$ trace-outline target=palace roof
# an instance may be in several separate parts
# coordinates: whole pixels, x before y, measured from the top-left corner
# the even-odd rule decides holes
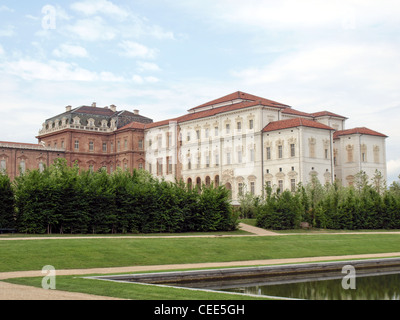
[[[350,129],[338,131],[337,130],[334,134],[334,139],[336,139],[341,136],[346,135],[358,134],[363,135],[369,135],[383,137],[387,138],[388,136],[378,132],[365,127],[359,127],[357,128]]]
[[[218,105],[229,103],[232,104],[240,102],[256,102],[261,103],[267,106],[282,108],[286,108],[290,106],[278,102],[253,95],[239,91],[233,93],[217,99],[208,102],[188,110],[192,112],[202,108],[209,107],[219,107]]]
[[[334,129],[328,126],[316,121],[302,118],[296,118],[292,119],[282,120],[271,122],[263,129],[263,132],[268,132],[285,129],[299,127],[301,126],[328,130],[334,130]]]

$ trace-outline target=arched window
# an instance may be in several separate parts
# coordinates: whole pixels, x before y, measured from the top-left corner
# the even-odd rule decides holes
[[[216,175],[214,181],[215,186],[218,187],[220,184],[220,180],[219,175]]]
[[[229,199],[232,199],[232,189],[231,182],[230,184],[229,182],[225,184],[225,188],[230,191],[229,194]]]

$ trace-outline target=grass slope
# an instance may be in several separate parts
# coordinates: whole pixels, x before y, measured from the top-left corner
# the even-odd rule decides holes
[[[77,269],[147,265],[179,264],[188,263],[240,261],[266,259],[292,258],[324,256],[394,252],[400,252],[400,235],[391,234],[345,235],[318,234],[320,235],[296,235],[269,237],[201,238],[147,239],[81,239],[49,240],[25,240],[0,241],[0,272],[35,270],[41,270],[44,265],[52,265],[57,269]]]

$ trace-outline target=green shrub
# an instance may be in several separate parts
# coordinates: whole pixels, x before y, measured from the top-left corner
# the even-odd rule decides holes
[[[14,228],[15,226],[14,198],[14,192],[11,185],[10,179],[4,174],[0,173],[0,228]]]
[[[111,175],[101,170],[97,172],[84,171],[80,172],[78,167],[68,167],[65,160],[57,160],[55,164],[41,172],[37,170],[27,172],[15,180],[15,194],[17,214],[17,225],[20,232],[41,234],[46,233],[141,233],[234,230],[237,226],[237,219],[233,213],[228,191],[224,188],[204,187],[202,191],[198,190],[191,190],[182,182],[171,183],[153,178],[149,173],[141,170],[135,170],[131,173],[127,171],[118,170]]]

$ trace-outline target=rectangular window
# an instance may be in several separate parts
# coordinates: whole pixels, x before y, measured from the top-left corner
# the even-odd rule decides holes
[[[0,165],[0,170],[3,174],[6,170],[6,160],[1,160]]]
[[[271,149],[272,148],[268,147],[266,149],[266,154],[267,160],[271,160]]]
[[[200,135],[200,130],[196,130],[196,136],[197,140],[200,140],[201,136]]]
[[[128,149],[128,141],[126,138],[124,141],[124,148],[125,150]]]
[[[61,148],[64,149],[65,147],[65,143],[63,139],[61,142]]]
[[[290,147],[291,157],[295,157],[295,144],[291,144]]]
[[[197,169],[199,169],[201,165],[201,155],[198,155],[197,158]]]
[[[226,134],[230,134],[230,124],[226,124]]]
[[[239,183],[238,186],[238,192],[239,196],[242,196],[243,194],[243,183]]]
[[[374,154],[374,162],[376,163],[380,163],[380,148],[378,146],[374,146],[373,152]]]
[[[143,141],[141,138],[138,142],[138,146],[139,150],[143,150]]]
[[[95,142],[91,141],[89,143],[89,151],[94,151],[94,143]]]
[[[283,180],[279,180],[278,183],[278,188],[279,188],[278,192],[281,193],[283,192]]]
[[[279,145],[278,148],[278,158],[281,159],[283,158],[283,150],[282,145]]]
[[[241,132],[241,128],[242,126],[241,122],[237,122],[237,131],[240,132]]]
[[[190,131],[188,132],[187,133],[187,141],[190,141],[191,139],[191,135]]]
[[[205,131],[205,138],[209,138],[209,128],[206,128]]]
[[[79,150],[79,140],[75,140],[75,150]]]
[[[168,173],[171,174],[173,173],[173,170],[172,157],[169,157],[168,168]]]
[[[110,148],[111,150],[109,151],[114,152],[114,144],[112,141],[110,144]]]
[[[255,182],[250,182],[250,191],[251,195],[254,195],[255,193]]]
[[[328,159],[328,154],[329,156],[328,149],[323,150],[325,151],[324,155],[325,153],[325,159]]]
[[[215,132],[215,136],[219,136],[219,128],[217,127],[216,126],[214,130],[215,130],[214,134]]]
[[[150,162],[148,165],[148,170],[151,175],[152,173],[152,165]]]
[[[238,163],[242,163],[242,151],[238,151]]]
[[[249,128],[251,131],[254,127],[254,120],[249,120]]]
[[[209,168],[210,166],[210,157],[208,153],[206,156],[206,167]]]
[[[192,168],[191,163],[191,157],[188,157],[188,170],[191,170],[191,166]]]
[[[348,158],[348,162],[353,162],[353,150],[352,148],[348,148],[347,151],[348,155],[347,153]]]
[[[231,154],[228,152],[226,155],[226,162],[229,166],[231,163]]]
[[[121,146],[120,140],[119,139],[117,142],[117,150],[119,153]]]
[[[166,160],[166,166],[167,164],[166,168],[167,170],[166,174],[169,175],[167,174],[172,174],[172,159],[171,157],[167,157]]]
[[[218,167],[219,165],[219,154],[216,154],[215,157],[215,166]]]
[[[296,190],[296,180],[295,179],[291,179],[291,192],[295,192]]]
[[[253,162],[255,161],[255,150],[254,149],[250,149],[250,161]]]
[[[102,146],[102,148],[103,152],[107,152],[107,143],[103,143]]]
[[[161,158],[157,160],[157,175],[162,175],[163,173],[163,169],[162,160]]]
[[[139,163],[138,168],[140,169],[138,170],[143,170],[143,163]]]

